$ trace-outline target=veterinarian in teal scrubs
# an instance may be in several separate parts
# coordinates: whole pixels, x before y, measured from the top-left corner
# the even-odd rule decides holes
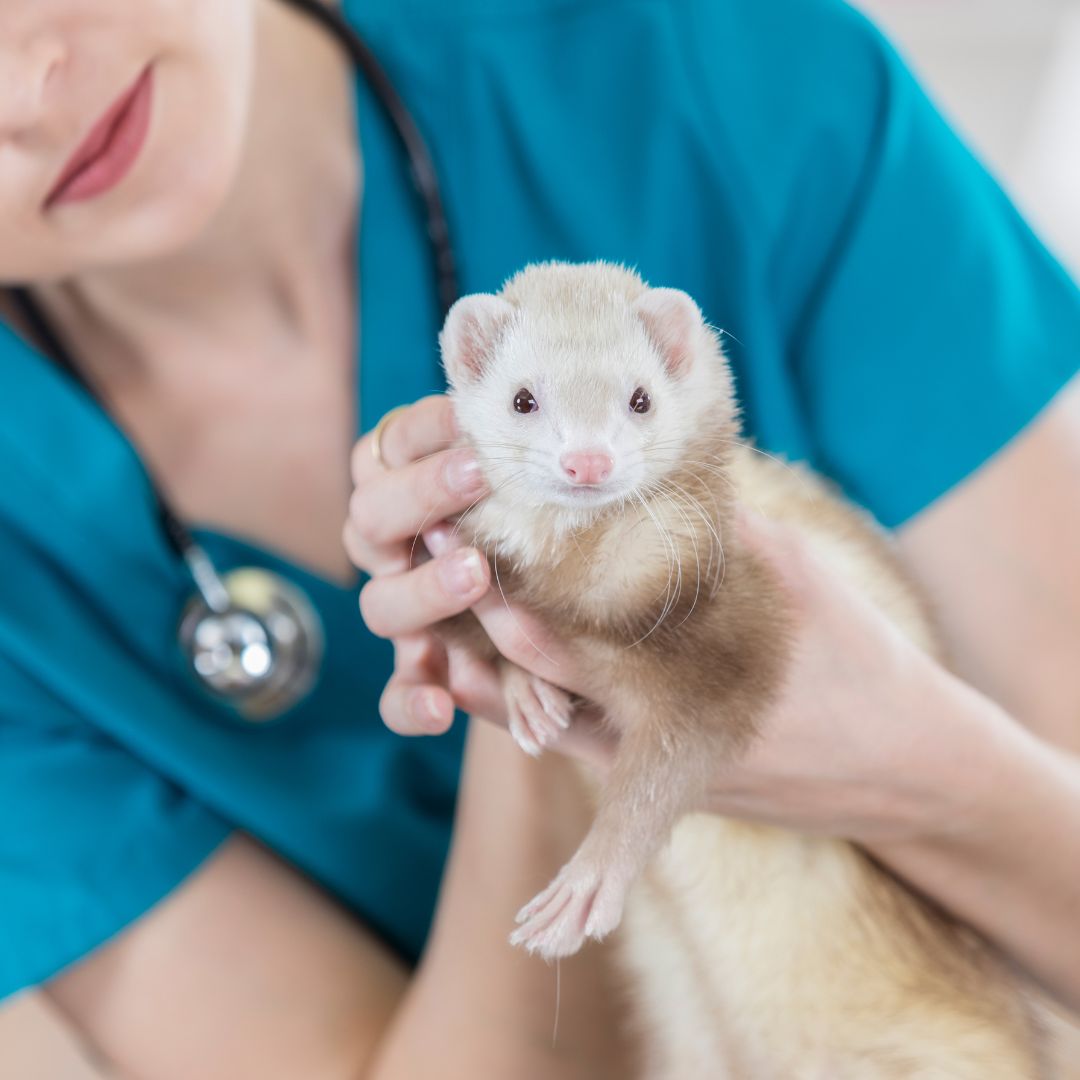
[[[634,265],[650,283],[686,289],[727,337],[748,433],[769,451],[812,463],[890,527],[914,522],[1021,432],[1064,388],[1080,364],[1080,295],[929,103],[873,27],[837,0],[456,0],[346,0],[344,12],[381,61],[429,144],[443,192],[463,292],[493,291],[529,261],[606,259]],[[358,582],[316,567],[258,528],[186,515],[219,570],[258,565],[284,575],[313,601],[327,645],[313,689],[283,715],[254,724],[195,685],[177,643],[177,623],[194,583],[161,530],[147,468],[183,500],[183,472],[138,421],[141,401],[99,338],[73,337],[114,406],[110,417],[9,320],[0,335],[0,997],[61,977],[57,994],[87,1038],[140,1076],[178,1075],[72,996],[80,972],[182,901],[237,834],[252,838],[307,891],[331,896],[343,939],[362,931],[396,973],[423,956],[450,839],[465,724],[438,738],[401,738],[380,721],[379,700],[393,665],[393,648],[367,631],[357,611]],[[105,256],[77,245],[74,259],[50,264],[16,215],[28,176],[51,181],[95,120],[145,63],[159,56],[155,124],[175,121],[186,68],[169,69],[168,41],[127,39],[121,0],[13,0],[0,17],[0,68],[15,87],[0,108],[0,281],[36,286],[58,323],[73,333],[135,309],[96,307],[95,290],[64,287],[154,260],[115,221],[125,186],[158,182],[147,160],[107,195],[49,207],[62,237],[95,238],[95,212],[105,216]],[[436,342],[440,319],[426,226],[400,147],[366,79],[355,80],[356,131],[345,151],[364,166],[355,263],[341,288],[355,331],[355,437],[392,408],[442,389]],[[199,18],[223,36],[251,22],[256,90],[272,62],[276,93],[297,101],[308,55],[351,71],[324,30],[280,0],[198,0]],[[155,1021],[186,1047],[187,1076],[220,1075],[203,1066],[234,1060],[214,1025],[154,1011]],[[295,171],[290,121],[254,109],[252,144]],[[1080,457],[1073,439],[1070,488],[1052,475],[1062,543],[1078,544]],[[225,1075],[273,1076],[289,1034],[269,1019],[265,1039]],[[971,643],[964,672],[1015,711],[1028,700]],[[224,938],[213,991],[242,1013],[229,979],[247,962]],[[964,643],[971,620],[936,563],[948,628]],[[138,962],[97,1001],[158,992]],[[519,1076],[551,1049],[524,1037],[500,1050]],[[448,1017],[469,1000],[467,960],[437,995]],[[1036,948],[987,917],[981,928],[1037,970]],[[1079,639],[1077,582],[1062,575],[1074,603],[1054,624],[1057,642]],[[290,204],[277,208],[297,236],[314,235],[327,221]],[[240,311],[251,296],[223,292],[205,334],[228,334],[230,296]],[[174,944],[159,955],[177,974],[159,1000],[167,1011],[187,951]],[[298,959],[287,1013],[314,999]],[[274,890],[254,885],[236,901],[253,919]],[[437,1050],[459,1064],[485,1059],[464,1040]],[[252,471],[249,484],[272,507],[276,477]],[[191,4],[160,0],[162,35]],[[101,93],[77,94],[85,64],[102,73]],[[317,408],[300,395],[295,430],[309,432]],[[302,42],[293,68],[274,50],[282,40]],[[200,430],[180,425],[174,447],[197,447]],[[258,955],[290,947],[280,926]],[[152,127],[145,155],[162,154],[162,127]],[[180,1037],[187,1028],[203,1038],[207,1059]],[[523,901],[544,878],[536,873],[513,892]],[[1066,746],[1080,730],[1039,733]],[[1045,512],[1038,499],[1027,505],[1032,530]],[[1030,902],[1047,893],[1034,866]],[[113,293],[138,295],[121,271]],[[538,1023],[551,1025],[546,988]],[[523,976],[506,976],[506,1003]],[[941,899],[979,920],[951,893]],[[1044,570],[1064,547],[1045,548]]]

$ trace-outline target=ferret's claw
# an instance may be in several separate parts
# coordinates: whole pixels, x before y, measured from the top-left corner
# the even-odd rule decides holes
[[[573,708],[571,697],[567,692],[535,676],[530,676],[530,680],[537,697],[546,715],[562,730],[569,729]]]
[[[546,889],[523,908],[517,915],[518,927],[510,936],[511,944],[524,947],[531,953],[537,953],[549,960],[572,955],[580,949],[586,938],[601,939],[616,928],[621,920],[626,890],[614,877],[604,875],[572,860]]]
[[[519,924],[531,919],[537,912],[546,907],[557,891],[561,889],[563,884],[561,875],[554,879],[545,889],[519,911],[515,917],[515,922]]]
[[[552,896],[550,904],[541,909],[534,918],[522,924],[510,936],[510,944],[523,947],[532,954],[539,954],[547,960],[573,955],[580,949],[584,941],[584,922],[575,902],[575,897],[570,887],[564,884],[557,889]]]
[[[542,746],[531,736],[531,730],[523,718],[511,711],[509,718],[509,730],[515,741],[523,751],[536,759],[542,754]]]
[[[569,725],[572,708],[570,695],[515,666],[507,665],[503,677],[503,686],[509,718],[509,729],[516,742],[527,753],[535,757],[540,755],[544,747],[552,744]]]

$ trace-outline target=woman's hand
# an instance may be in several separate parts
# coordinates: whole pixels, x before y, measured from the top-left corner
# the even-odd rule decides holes
[[[461,512],[486,493],[486,486],[471,450],[453,447],[458,436],[449,399],[434,395],[397,413],[386,425],[381,438],[381,458],[375,454],[373,433],[358,441],[352,455],[353,492],[342,538],[351,561],[371,578],[360,593],[361,614],[373,634],[394,641],[395,670],[381,701],[382,717],[389,727],[403,734],[441,734],[451,725],[455,704],[448,690],[447,654],[430,630],[431,625],[465,611],[489,590],[489,573],[486,560],[475,549],[459,548],[432,558],[420,536],[425,529]]]
[[[738,762],[716,764],[707,808],[721,814],[848,838],[869,845],[962,830],[972,825],[984,796],[989,796],[1018,729],[998,708],[951,675],[909,639],[858,590],[816,557],[799,533],[746,511],[738,520],[741,542],[773,569],[794,618],[791,658],[779,695],[763,718],[761,735]]]
[[[762,717],[759,737],[739,759],[714,762],[705,809],[728,816],[849,839],[871,848],[920,839],[950,837],[981,828],[984,808],[1000,797],[994,792],[1025,734],[1003,711],[941,667],[840,574],[819,559],[799,532],[749,511],[740,511],[736,524],[741,545],[771,568],[794,620],[788,665],[779,693]],[[551,639],[542,626],[490,594],[476,606],[496,647],[516,663],[554,683],[590,696],[565,644]],[[576,715],[574,724],[553,748],[604,769],[613,758],[617,743],[600,725],[601,706]]]
[[[361,612],[371,632],[395,643],[395,670],[379,705],[385,724],[402,735],[441,734],[451,725],[455,707],[497,722],[506,722],[501,690],[493,667],[458,649],[447,650],[431,630],[434,624],[472,608],[507,655],[558,676],[550,680],[575,689],[570,655],[524,612],[509,610],[498,592],[492,589],[487,561],[477,550],[462,546],[448,522],[488,492],[471,450],[453,447],[458,435],[449,398],[434,395],[406,408],[387,422],[381,438],[381,460],[376,459],[371,433],[357,443],[352,456],[353,493],[342,539],[352,562],[372,578],[361,590]]]

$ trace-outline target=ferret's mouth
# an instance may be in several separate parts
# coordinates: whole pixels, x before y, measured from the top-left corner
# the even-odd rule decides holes
[[[610,484],[584,485],[558,484],[553,493],[553,501],[561,506],[576,509],[600,509],[621,499],[623,495],[622,488]]]

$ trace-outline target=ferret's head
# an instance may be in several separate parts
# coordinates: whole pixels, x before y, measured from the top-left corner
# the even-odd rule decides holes
[[[655,490],[692,454],[708,453],[700,446],[736,432],[729,373],[717,340],[691,297],[677,289],[647,288],[636,274],[608,263],[584,265],[546,264],[527,268],[510,281],[500,295],[477,294],[460,299],[450,311],[439,341],[460,428],[476,450],[496,499],[526,509],[553,509],[570,528],[584,525],[604,510]]]

